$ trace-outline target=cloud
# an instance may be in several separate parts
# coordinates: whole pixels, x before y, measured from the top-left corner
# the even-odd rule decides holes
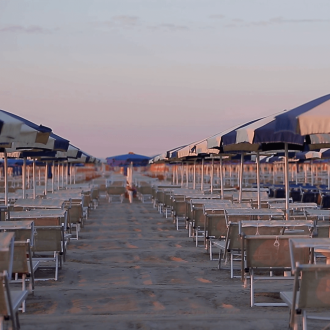
[[[329,23],[330,19],[286,19],[282,17],[276,17],[265,21],[261,21],[249,22],[244,23],[244,26],[268,26],[282,24],[292,24],[311,23]]]
[[[158,31],[162,30],[169,31],[180,31],[189,30],[188,26],[169,23],[163,23],[155,25],[147,25],[141,21],[139,17],[135,16],[130,16],[123,15],[119,16],[113,16],[110,20],[101,22],[95,22],[91,23],[94,27],[103,28],[145,28],[154,31]]]
[[[164,23],[157,25],[153,26],[149,26],[149,29],[154,30],[163,30],[176,32],[177,31],[185,31],[189,30],[189,27],[182,25],[178,25],[170,23]]]
[[[27,27],[20,25],[7,25],[9,26],[1,27],[0,28],[0,33],[18,33],[37,34],[48,34],[52,33],[52,30],[47,29],[40,26],[34,25],[29,26]]]
[[[210,15],[209,18],[212,19],[223,19],[226,17],[224,15],[218,14],[216,15]]]
[[[135,26],[139,25],[139,17],[135,16],[128,16],[122,15],[120,16],[114,16],[111,21],[112,22],[115,24],[126,26]]]
[[[110,20],[106,21],[95,22],[89,23],[93,26],[103,28],[101,27],[114,28],[132,28],[137,27],[141,25],[139,17],[135,16],[119,15],[121,16],[113,16]]]

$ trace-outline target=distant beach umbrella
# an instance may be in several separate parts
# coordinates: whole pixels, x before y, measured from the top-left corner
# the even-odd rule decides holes
[[[131,153],[120,155],[108,157],[106,158],[107,162],[107,164],[114,167],[118,166],[119,167],[126,167],[133,163],[133,167],[140,166],[147,166],[151,157],[146,156],[132,153]]]

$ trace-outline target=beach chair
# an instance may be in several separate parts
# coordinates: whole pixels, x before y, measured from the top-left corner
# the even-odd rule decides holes
[[[174,195],[176,196],[172,196],[172,208],[173,222],[175,223],[177,231],[178,230],[179,230],[180,225],[180,221],[184,222],[184,226],[185,225],[186,219],[186,209],[187,205],[186,204],[186,200],[184,195]]]
[[[110,203],[117,203],[115,202],[123,203],[124,197],[124,196],[126,189],[124,186],[114,186],[112,185],[107,187],[107,191],[108,201]]]
[[[39,265],[39,261],[33,260],[32,259],[31,249],[29,240],[24,242],[16,241],[14,243],[14,251],[12,273],[13,275],[10,283],[22,283],[22,291],[26,291],[26,282],[30,283],[28,291],[33,294],[34,290],[34,282],[35,284],[34,275],[35,271],[37,270]],[[22,312],[25,312],[25,300],[22,304]],[[19,279],[18,277],[22,277]]]
[[[18,316],[18,311],[23,302],[25,301],[28,295],[28,290],[14,290],[9,287],[7,270],[2,273],[0,273],[0,327],[2,330],[3,326],[4,320],[11,320],[13,330],[17,330],[20,329],[19,317]]]
[[[225,214],[225,210],[212,210],[210,211],[204,211],[205,218],[206,224],[205,228],[207,228],[206,241],[207,248],[209,252],[210,260],[214,260],[213,257],[213,244],[218,245],[220,242],[220,240],[224,240],[227,232],[227,226]],[[224,244],[224,242],[221,243]]]
[[[321,320],[330,321],[330,316],[329,312],[330,306],[330,287],[329,283],[330,279],[330,265],[301,264],[297,266],[294,276],[294,282],[293,291],[289,292],[281,292],[280,295],[283,300],[290,308],[290,319],[289,324],[290,328],[297,330],[299,327],[299,319],[302,318],[302,326],[303,330],[307,330],[307,320]],[[327,313],[317,313],[322,311]]]
[[[245,235],[242,239],[242,250],[245,254],[244,265],[244,273],[242,269],[242,278],[244,275],[245,287],[248,273],[250,277],[250,306],[286,306],[286,304],[282,302],[277,302],[261,303],[255,302],[255,282],[266,281],[289,280],[293,280],[293,276],[285,276],[289,273],[284,272],[291,272],[291,263],[289,249],[289,239],[293,237],[297,238],[301,237],[308,238],[308,236],[303,236],[279,235]],[[304,263],[308,263],[309,259],[309,249],[302,249],[294,253],[297,260]],[[279,229],[279,227],[260,227],[259,230],[266,229],[266,230]],[[283,274],[279,276],[274,276],[274,272]],[[257,272],[262,272],[258,276]],[[277,222],[275,220],[271,222]]]
[[[139,185],[137,189],[139,198],[140,199],[142,203],[152,202],[152,187],[148,185],[141,185],[140,187]]]
[[[87,221],[89,214],[89,212],[93,205],[92,199],[90,193],[83,193],[82,196],[83,197],[82,200],[83,218],[85,218]],[[83,225],[82,226],[83,228]]]
[[[55,269],[55,273],[54,277],[50,277],[41,279],[35,279],[35,281],[43,280],[47,280],[54,279],[56,282],[58,278],[58,271],[62,264],[62,256],[65,248],[64,237],[64,225],[60,226],[51,226],[35,227],[36,231],[35,240],[32,250],[33,254],[33,261],[40,261],[39,267],[40,269],[45,268],[50,268],[50,266],[44,266],[40,265],[45,261],[48,265],[50,261],[56,264],[52,267]]]
[[[79,238],[79,234],[80,230],[84,225],[83,211],[83,207],[81,203],[71,203],[70,207],[68,209],[68,215],[71,231],[71,235],[72,233],[72,229],[76,230],[75,231],[75,236],[71,236],[71,239],[75,239],[78,240]]]
[[[91,194],[91,198],[93,209],[96,209],[98,205],[99,195],[99,189],[94,187],[95,188],[92,188]]]

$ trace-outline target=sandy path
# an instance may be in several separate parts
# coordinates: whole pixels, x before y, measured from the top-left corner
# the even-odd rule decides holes
[[[176,231],[171,220],[158,214],[151,204],[134,203],[112,204],[101,202],[97,210],[93,210],[81,234],[81,239],[70,243],[66,261],[57,281],[37,282],[34,296],[29,296],[27,303],[27,312],[20,315],[22,329],[188,329],[286,329],[288,324],[288,308],[249,307],[249,290],[243,288],[239,279],[229,279],[229,272],[225,270],[217,271],[217,262],[208,260],[208,256],[202,247],[196,248],[192,240],[188,238],[185,230]]]

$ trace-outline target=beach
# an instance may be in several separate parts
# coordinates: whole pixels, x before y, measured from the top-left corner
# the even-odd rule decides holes
[[[131,205],[126,198],[123,204],[113,204],[101,199],[97,209],[91,211],[90,216],[80,234],[79,240],[72,240],[68,246],[67,259],[59,273],[58,281],[37,282],[34,295],[29,295],[26,304],[26,313],[20,314],[21,329],[41,329],[202,329],[288,329],[289,309],[285,307],[250,307],[250,287],[244,288],[239,278],[230,279],[229,270],[225,269],[218,270],[216,261],[210,261],[206,250],[201,246],[197,248],[185,229],[176,230],[171,218],[166,218],[155,210],[151,203],[142,203],[135,199]],[[275,293],[260,294],[258,300],[282,302]],[[258,287],[259,292],[268,291],[267,282]],[[291,280],[289,284],[281,284],[281,288],[292,285]],[[37,278],[42,274],[35,273]]]

